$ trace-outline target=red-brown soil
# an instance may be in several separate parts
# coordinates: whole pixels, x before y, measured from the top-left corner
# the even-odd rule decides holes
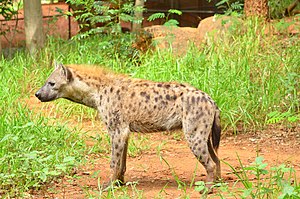
[[[194,187],[190,187],[191,181],[201,181],[205,180],[205,172],[202,165],[198,164],[195,158],[192,154],[181,132],[170,133],[162,132],[161,133],[143,134],[149,149],[143,150],[134,157],[128,157],[127,162],[127,171],[125,177],[125,181],[136,183],[135,187],[143,192],[143,198],[182,198],[185,196],[192,198],[199,198],[200,194],[194,190]],[[228,132],[223,132],[219,153],[220,158],[231,165],[236,169],[240,168],[238,156],[244,166],[250,165],[254,161],[257,154],[264,157],[269,166],[277,166],[283,163],[295,169],[298,182],[300,179],[300,124],[293,128],[289,128],[278,125],[272,126],[268,126],[265,130],[261,130],[237,135],[233,135]],[[103,183],[109,179],[109,153],[102,153],[100,154],[93,154],[86,157],[86,162],[77,168],[73,177],[65,177],[58,182],[53,182],[43,189],[34,193],[32,198],[88,198],[89,194],[97,198],[105,198],[107,193],[101,193],[98,185]],[[237,178],[228,166],[222,163],[222,179],[231,186]],[[87,121],[82,124],[77,124],[71,121],[71,125],[80,125],[94,137],[98,130],[103,135],[103,128],[99,121],[99,130],[91,126],[91,122]],[[28,102],[29,107],[33,109],[42,105],[32,97]],[[178,184],[172,173],[177,175],[179,180],[183,182],[187,185],[186,192],[183,188],[179,189]],[[137,198],[137,192],[132,190],[129,184],[127,194],[130,194],[132,198]],[[92,141],[86,141],[89,146],[97,144]],[[218,198],[215,194],[210,194],[209,198]],[[116,194],[122,196],[122,190],[118,190]],[[139,136],[135,132],[132,137]],[[166,161],[160,160],[162,156]]]

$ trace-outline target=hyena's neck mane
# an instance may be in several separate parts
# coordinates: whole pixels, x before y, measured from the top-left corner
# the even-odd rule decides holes
[[[91,65],[66,65],[72,72],[74,78],[77,78],[77,80],[84,82],[88,85],[92,87],[96,87],[99,88],[99,86],[102,86],[114,84],[114,82],[119,82],[119,81],[127,78],[128,80],[128,76],[121,74],[116,73],[107,68]]]

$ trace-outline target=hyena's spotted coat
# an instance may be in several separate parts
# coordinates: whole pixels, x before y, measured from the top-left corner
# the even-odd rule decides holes
[[[210,182],[220,177],[220,162],[217,156],[217,152],[219,145],[221,129],[220,128],[220,112],[214,101],[205,93],[191,86],[177,83],[169,83],[155,82],[139,79],[134,79],[127,76],[116,74],[103,69],[91,69],[75,66],[64,66],[61,64],[55,64],[55,69],[48,79],[45,84],[35,95],[41,102],[51,101],[59,98],[63,98],[97,109],[102,120],[107,126],[111,139],[112,147],[111,162],[110,166],[112,170],[110,182],[119,181],[124,183],[124,174],[126,170],[126,159],[128,144],[128,140],[130,132],[151,132],[178,129],[182,128],[190,148],[196,157],[206,169],[207,173],[207,181]]]

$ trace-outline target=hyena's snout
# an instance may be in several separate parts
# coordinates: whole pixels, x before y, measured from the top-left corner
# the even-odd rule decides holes
[[[46,101],[45,98],[45,94],[43,94],[41,89],[39,90],[35,93],[35,96],[42,102]]]
[[[42,102],[46,102],[54,100],[57,98],[57,93],[49,91],[43,87],[35,93],[35,96]]]

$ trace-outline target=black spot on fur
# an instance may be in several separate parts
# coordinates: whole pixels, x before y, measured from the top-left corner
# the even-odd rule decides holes
[[[181,85],[180,86],[185,87],[187,86],[183,84],[179,84]]]
[[[170,100],[171,98],[169,94],[167,94],[166,97],[167,100]]]
[[[131,94],[131,98],[133,98],[135,96],[135,92],[132,92]]]
[[[191,100],[192,104],[196,103],[195,102],[195,97],[193,95]]]
[[[156,97],[154,98],[155,102],[158,102],[158,97]]]
[[[195,127],[194,129],[195,133],[197,131],[197,127]]]
[[[170,84],[166,84],[163,86],[167,89],[169,89],[171,87]]]
[[[207,100],[205,96],[203,96],[202,95],[201,102],[207,102]]]
[[[160,83],[156,85],[158,86],[156,87],[162,87],[162,84]]]
[[[141,96],[146,96],[146,92],[143,91],[141,92],[140,93]]]
[[[205,109],[207,112],[208,110],[208,108],[206,104]]]

